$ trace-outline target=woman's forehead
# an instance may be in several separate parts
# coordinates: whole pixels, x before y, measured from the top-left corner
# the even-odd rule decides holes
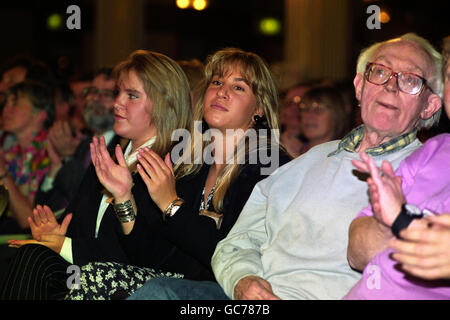
[[[139,89],[143,90],[143,84],[142,82],[133,69],[129,69],[131,70],[125,70],[120,73],[117,83],[119,86],[123,86],[132,88],[135,90],[139,90]]]
[[[243,79],[248,85],[252,85],[252,79],[253,73],[251,69],[247,67],[247,68],[241,64],[237,63],[233,64],[234,63],[229,63],[225,64],[217,65],[213,70],[212,76],[217,76],[221,77],[226,78],[232,75],[233,75],[237,78]]]

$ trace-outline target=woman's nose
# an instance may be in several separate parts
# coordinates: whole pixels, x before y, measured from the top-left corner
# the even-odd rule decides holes
[[[217,96],[223,98],[228,98],[228,91],[226,87],[227,86],[222,86],[218,89],[217,94]]]
[[[122,106],[123,105],[121,101],[121,96],[122,95],[118,94],[114,101],[113,105],[114,109],[120,109]]]

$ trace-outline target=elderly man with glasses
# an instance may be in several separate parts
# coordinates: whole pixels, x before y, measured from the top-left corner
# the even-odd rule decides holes
[[[256,185],[239,218],[227,237],[218,244],[212,259],[212,266],[218,283],[197,283],[186,280],[154,279],[136,292],[132,298],[193,299],[224,298],[223,292],[230,299],[341,299],[361,277],[361,273],[351,268],[347,261],[348,232],[350,224],[361,209],[369,204],[365,177],[356,173],[351,161],[359,158],[359,152],[365,152],[370,155],[378,166],[386,159],[395,167],[421,145],[416,136],[417,129],[427,127],[438,121],[442,94],[441,55],[424,39],[411,33],[399,38],[377,44],[363,51],[358,60],[357,73],[354,80],[356,96],[360,103],[363,125],[355,129],[342,139],[321,144],[281,167],[273,174]]]
[[[363,278],[346,294],[345,299],[450,299],[450,291],[449,281],[450,275],[450,167],[448,163],[450,156],[450,134],[446,133],[429,138],[424,145],[401,163],[394,173],[388,162],[383,162],[382,167],[378,169],[367,155],[361,154],[361,161],[355,161],[354,165],[361,171],[370,173],[371,177],[367,182],[370,195],[371,205],[361,211],[350,226],[348,253],[349,262],[353,267],[363,271]],[[443,62],[442,70],[444,79],[444,101],[446,114],[450,117],[450,84],[449,79],[450,67],[448,59],[450,52],[450,36],[444,40]],[[414,83],[414,79],[407,82]]]

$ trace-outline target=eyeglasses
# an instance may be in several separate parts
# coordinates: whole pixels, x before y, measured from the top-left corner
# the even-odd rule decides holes
[[[285,101],[283,105],[286,106],[294,105],[298,107],[299,106],[301,101],[301,97],[299,96],[295,96],[290,99],[286,101]]]
[[[377,85],[383,85],[387,83],[391,78],[395,76],[397,80],[397,85],[400,90],[405,93],[413,95],[419,94],[425,86],[429,88],[433,93],[433,90],[429,86],[424,78],[415,74],[406,72],[395,72],[390,68],[378,63],[368,63],[366,69],[365,74],[365,78],[371,83]]]
[[[320,105],[316,102],[314,102],[310,104],[302,103],[299,106],[299,110],[302,112],[312,112],[315,114],[319,115],[323,113],[329,109],[324,105]]]
[[[84,89],[84,97],[86,97],[86,98],[90,95],[98,95],[99,97],[100,98],[113,100],[115,99],[117,95],[117,91],[116,90],[104,89],[100,89],[96,87],[92,86]]]

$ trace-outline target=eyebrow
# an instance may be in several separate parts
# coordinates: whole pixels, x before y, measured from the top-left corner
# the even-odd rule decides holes
[[[141,92],[137,90],[133,89],[129,89],[127,88],[122,91],[125,91],[126,93],[130,93],[135,95],[137,94],[141,94]]]
[[[233,81],[238,82],[243,82],[248,85],[249,85],[248,81],[246,79],[242,78],[233,78]]]
[[[413,66],[406,69],[405,72],[413,73],[415,72],[419,72],[422,77],[425,77],[425,74],[422,69],[421,69],[417,66]],[[383,56],[380,56],[373,61],[375,61],[379,63],[380,61],[385,63],[388,64],[389,67],[392,67],[392,65],[390,61]]]

